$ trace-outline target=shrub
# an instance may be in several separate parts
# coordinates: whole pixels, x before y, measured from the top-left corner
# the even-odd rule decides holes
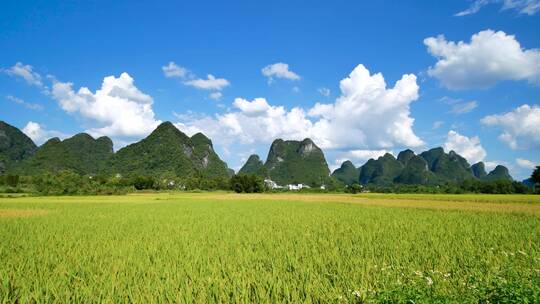
[[[230,188],[237,193],[261,193],[265,191],[265,187],[264,180],[260,177],[256,175],[250,174],[240,174],[232,177],[230,181]]]
[[[354,184],[348,186],[345,188],[346,192],[354,194],[358,193],[362,191],[362,186],[356,183],[352,183]]]
[[[142,190],[153,189],[154,187],[154,179],[151,177],[139,176],[135,176],[132,181],[132,185],[138,190]]]
[[[6,185],[10,186],[11,187],[17,187],[19,183],[19,176],[17,175],[8,174],[7,176],[6,174],[5,181]]]

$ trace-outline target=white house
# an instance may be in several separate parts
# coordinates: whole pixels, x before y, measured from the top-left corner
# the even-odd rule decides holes
[[[264,180],[266,187],[268,187],[270,189],[282,189],[284,188],[288,190],[300,190],[306,188],[308,189],[311,188],[309,185],[301,184],[303,183],[295,184],[290,184],[284,187],[279,185],[275,182],[270,179],[266,179]]]
[[[304,188],[311,188],[310,186],[306,185],[299,183],[301,184],[291,184],[287,185],[288,190],[300,190]]]
[[[270,189],[280,189],[284,187],[280,186],[275,182],[270,179],[265,179],[264,182],[267,188],[268,187]]]

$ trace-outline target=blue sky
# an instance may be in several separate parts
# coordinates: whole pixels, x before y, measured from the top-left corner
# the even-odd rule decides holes
[[[116,149],[145,137],[160,121],[171,121],[188,134],[201,131],[211,137],[218,153],[233,168],[238,169],[251,153],[258,153],[264,159],[273,138],[298,139],[309,136],[324,149],[331,168],[348,158],[358,165],[385,152],[397,153],[407,147],[419,152],[439,145],[468,157],[470,164],[483,159],[491,168],[496,162],[508,166],[516,180],[528,177],[534,164],[540,163],[540,54],[540,0],[456,1],[273,1],[264,3],[252,1],[196,2],[136,1],[3,1],[0,6],[0,119],[23,129],[39,144],[52,136],[67,137],[80,132],[112,137]]]

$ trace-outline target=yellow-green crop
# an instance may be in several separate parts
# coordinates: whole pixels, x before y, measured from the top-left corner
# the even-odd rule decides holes
[[[199,303],[218,302],[263,303],[288,302],[388,302],[428,303],[439,302],[467,303],[490,302],[540,302],[540,196],[347,195],[281,194],[243,195],[224,193],[161,193],[153,194],[102,197],[34,197],[0,198],[0,303],[53,302],[195,302]]]

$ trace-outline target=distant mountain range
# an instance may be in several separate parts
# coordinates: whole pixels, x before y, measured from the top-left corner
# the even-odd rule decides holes
[[[219,157],[214,150],[211,140],[201,133],[189,137],[169,122],[165,122],[158,126],[149,136],[114,153],[112,140],[107,137],[94,138],[88,134],[82,133],[64,140],[52,138],[38,148],[29,137],[15,127],[0,121],[0,173],[9,172],[25,175],[47,172],[55,172],[68,169],[81,174],[93,174],[152,175],[173,174],[178,176],[223,177],[231,176],[234,172]],[[314,186],[322,185],[338,181],[347,185],[355,183],[388,186],[395,184],[412,184],[435,185],[451,182],[461,182],[468,179],[485,181],[502,180],[512,180],[507,168],[500,165],[490,172],[486,172],[484,163],[480,162],[471,166],[465,159],[453,151],[447,153],[440,147],[423,152],[417,155],[412,150],[405,150],[399,153],[396,159],[391,153],[369,161],[357,169],[351,161],[346,161],[331,174],[323,152],[310,138],[300,141],[276,139],[271,145],[265,163],[256,155],[251,155],[238,173],[243,174],[253,174],[270,179],[280,185],[299,184]]]
[[[158,175],[170,173],[179,176],[228,177],[230,173],[226,163],[221,160],[214,150],[211,140],[201,133],[189,137],[176,128],[171,122],[165,122],[158,126],[149,136],[138,142],[127,146],[114,153],[112,140],[108,137],[92,138],[89,134],[81,133],[62,141],[57,138],[52,138],[38,148],[22,131],[1,121],[0,126],[0,172],[8,171],[25,175],[47,172],[56,172],[67,169],[72,170],[80,174],[117,174]]]
[[[363,184],[372,184],[380,186],[389,186],[393,184],[412,184],[437,185],[451,182],[458,183],[468,179],[474,179],[483,181],[506,180],[512,180],[507,168],[501,165],[496,166],[489,174],[486,173],[484,163],[480,162],[472,166],[462,157],[453,151],[445,153],[443,149],[439,147],[421,153],[417,156],[412,150],[405,150],[399,153],[397,158],[388,153],[376,159],[370,159],[362,166],[357,168],[349,161],[344,162],[341,167],[334,171],[332,176],[346,184],[358,183]]]

